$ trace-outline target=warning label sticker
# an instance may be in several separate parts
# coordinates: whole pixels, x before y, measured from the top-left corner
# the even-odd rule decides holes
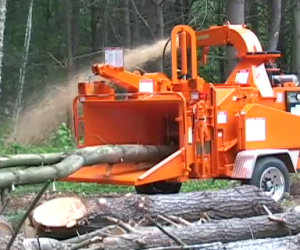
[[[265,141],[266,139],[266,119],[264,118],[247,118],[246,121],[246,141],[250,142],[259,141]]]

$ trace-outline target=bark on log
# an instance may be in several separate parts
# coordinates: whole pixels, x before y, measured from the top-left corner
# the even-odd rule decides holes
[[[10,237],[13,233],[13,228],[12,226],[5,217],[0,215],[0,234],[5,235],[10,235]]]
[[[292,182],[290,190],[290,194],[292,195],[299,196],[300,194],[300,180],[298,176],[293,180],[292,181]]]
[[[267,206],[273,213],[282,212],[282,208],[263,192],[256,187],[252,186],[241,186],[239,187],[217,191],[195,192],[183,193],[168,195],[154,195],[150,196],[134,194],[128,194],[121,197],[113,198],[102,198],[95,202],[94,206],[89,214],[84,220],[96,223],[104,216],[109,216],[120,219],[126,222],[130,220],[138,221],[146,215],[156,215],[160,214],[167,215],[173,215],[184,218],[185,220],[192,221],[198,220],[202,217],[207,215],[212,219],[216,219],[238,217],[248,217],[266,214],[263,205]]]
[[[54,165],[37,167],[30,167],[25,169],[21,169],[13,171],[8,170],[6,171],[2,171],[0,177],[0,189],[6,188],[12,185],[30,184],[41,183],[45,182],[49,180],[56,180],[69,175],[84,166],[84,160],[83,156],[77,155],[71,155],[66,158],[60,162]]]
[[[66,157],[66,153],[47,153],[45,154],[20,154],[16,155],[0,156],[0,168],[4,168],[20,166],[32,166],[47,165],[51,165],[57,163]]]
[[[57,249],[64,250],[70,250],[70,246],[64,243],[54,239],[48,238],[39,238],[39,240],[38,240],[35,238],[27,238],[29,239],[24,239],[23,244],[23,249],[30,250],[40,250],[38,249],[47,250],[59,250]]]
[[[256,239],[246,240],[227,243],[217,242],[212,243],[200,244],[184,247],[160,247],[148,249],[151,250],[174,250],[187,249],[210,250],[237,250],[235,249],[244,250],[250,250],[248,249],[257,250],[283,249],[286,250],[298,250],[300,245],[300,234],[293,236],[289,236],[276,238]]]
[[[103,145],[101,146],[96,146],[79,149],[70,154],[66,154],[62,153],[58,154],[38,155],[28,155],[6,156],[0,158],[0,167],[6,168],[6,170],[1,170],[0,181],[0,189],[9,187],[13,184],[15,185],[41,183],[50,180],[56,180],[67,176],[73,173],[82,167],[96,164],[105,163],[111,164],[115,163],[124,162],[136,163],[143,162],[158,162],[170,154],[174,151],[174,147],[164,146],[138,145]],[[46,163],[51,163],[56,162],[61,159],[64,159],[53,165],[43,165]],[[27,166],[31,164],[36,167],[23,168],[22,166]]]
[[[223,243],[235,241],[255,238],[278,237],[296,234],[300,232],[300,213],[287,213],[285,214],[277,214],[276,216],[283,218],[285,222],[281,223],[272,221],[266,216],[260,216],[241,219],[237,218],[215,221],[199,225],[195,224],[181,228],[171,227],[164,228],[171,234],[179,239],[187,245],[193,245],[201,243],[206,243],[219,241]],[[166,246],[179,246],[166,235],[157,229],[152,231],[132,233],[119,236],[109,237],[103,239],[103,245],[104,249],[128,249],[151,248]]]
[[[24,250],[23,244],[24,236],[21,234],[17,236],[13,244],[10,249],[11,250]],[[11,237],[11,236],[0,234],[0,249],[2,250],[6,249],[6,248]]]
[[[36,227],[40,229],[46,228],[51,231],[51,235],[55,234],[56,228],[68,228],[68,232],[76,232],[76,225],[78,230],[89,230],[89,228],[102,227],[111,224],[106,217],[112,217],[126,222],[133,221],[138,222],[146,216],[169,215],[177,216],[189,221],[196,221],[203,217],[208,217],[211,219],[216,219],[238,217],[240,218],[267,214],[263,206],[267,206],[273,213],[282,212],[282,208],[263,192],[254,186],[242,186],[226,190],[205,192],[197,192],[168,195],[158,195],[150,196],[133,194],[129,194],[115,198],[100,198],[91,203],[82,204],[80,211],[86,211],[86,213],[81,213],[81,218],[69,208],[73,207],[77,209],[79,203],[77,198],[68,198],[68,207],[64,201],[59,205],[60,201],[64,200],[61,198],[47,202],[37,208],[38,212],[34,211],[33,216],[33,220],[37,222]],[[38,213],[41,216],[34,218]],[[45,236],[42,229],[41,234]]]

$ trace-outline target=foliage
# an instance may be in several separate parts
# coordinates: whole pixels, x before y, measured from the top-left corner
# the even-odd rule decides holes
[[[10,154],[33,153],[41,153],[56,152],[67,151],[75,147],[74,139],[71,130],[67,127],[66,123],[62,123],[58,130],[53,133],[48,140],[40,144],[21,144],[17,142],[6,141],[4,136],[0,134],[0,154]]]
[[[51,136],[49,140],[49,146],[56,148],[64,148],[64,150],[67,150],[75,147],[74,140],[72,133],[72,131],[68,128],[67,124],[63,122],[60,126],[58,130],[54,133]]]

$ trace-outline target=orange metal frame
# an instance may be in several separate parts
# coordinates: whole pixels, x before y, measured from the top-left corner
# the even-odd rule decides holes
[[[300,90],[292,84],[288,86],[271,88],[269,79],[260,80],[260,75],[266,75],[265,63],[272,62],[281,55],[264,53],[256,36],[243,25],[233,25],[215,26],[203,31],[194,31],[191,27],[184,25],[179,25],[173,28],[171,36],[172,76],[171,80],[163,73],[142,74],[138,72],[129,72],[123,69],[101,64],[93,65],[94,74],[99,75],[126,89],[129,93],[123,94],[116,94],[113,88],[103,82],[85,83],[79,84],[79,95],[75,98],[73,106],[74,114],[75,133],[79,147],[102,144],[120,144],[127,143],[150,144],[177,144],[177,151],[162,161],[151,166],[142,166],[137,164],[119,163],[112,166],[105,164],[85,167],[70,176],[65,180],[132,185],[140,185],[162,180],[184,181],[190,178],[230,178],[237,153],[242,150],[268,148],[276,148],[299,149],[299,139],[287,131],[297,131],[296,127],[300,124],[300,117],[291,114],[286,111],[286,103],[277,101],[276,95],[280,94],[285,95],[286,91]],[[207,82],[197,74],[198,61],[197,57],[198,48],[202,48],[204,60],[211,46],[226,46],[233,45],[237,50],[237,56],[241,60],[223,85],[215,85]],[[262,141],[246,141],[246,128],[247,118],[266,118],[266,139]],[[153,85],[153,93],[139,93],[140,82],[148,79]],[[243,82],[239,82],[239,74],[244,74]],[[284,123],[285,132],[282,131],[280,123]]]

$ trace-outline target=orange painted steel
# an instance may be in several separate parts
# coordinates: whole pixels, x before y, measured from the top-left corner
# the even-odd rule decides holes
[[[125,94],[116,94],[113,87],[103,82],[87,83],[79,83],[79,95],[75,98],[73,106],[74,114],[75,133],[79,147],[103,144],[113,144],[176,145],[177,151],[158,163],[153,165],[118,163],[111,166],[105,164],[82,168],[64,180],[131,185],[140,185],[162,180],[185,181],[191,178],[231,178],[236,157],[238,153],[244,150],[261,149],[285,149],[300,150],[299,135],[300,116],[290,113],[300,107],[295,107],[288,103],[289,95],[300,91],[294,83],[274,84],[267,74],[265,64],[274,62],[281,54],[264,52],[256,36],[243,25],[234,25],[214,26],[207,30],[197,31],[186,25],[179,25],[173,28],[171,36],[172,78],[162,73],[149,73],[131,72],[108,65],[98,64],[93,66],[94,74],[99,75],[128,90]],[[202,49],[203,64],[206,60],[209,47],[233,45],[237,50],[238,63],[224,84],[214,84],[207,82],[198,75],[198,48]],[[153,91],[141,92],[141,83],[148,84]],[[258,126],[262,133],[255,133]]]

